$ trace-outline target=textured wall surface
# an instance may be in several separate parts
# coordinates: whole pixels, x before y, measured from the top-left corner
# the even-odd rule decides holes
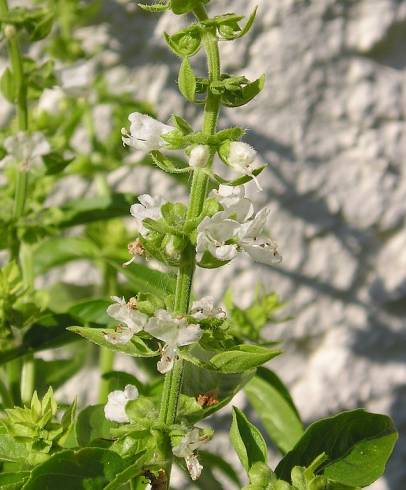
[[[211,2],[213,11],[247,13],[259,2],[260,7],[256,25],[248,36],[232,44],[221,43],[224,71],[253,79],[265,72],[268,81],[264,90],[248,107],[224,111],[219,126],[239,125],[249,129],[246,139],[270,165],[262,177],[263,193],[249,186],[251,196],[258,206],[271,205],[273,219],[272,230],[284,259],[280,267],[270,268],[241,258],[217,271],[198,271],[197,289],[206,293],[210,284],[219,299],[231,282],[237,300],[244,304],[250,300],[254,286],[259,280],[269,290],[275,290],[288,304],[286,312],[294,316],[294,320],[269,328],[271,338],[284,338],[286,353],[271,363],[290,388],[306,423],[341,410],[360,406],[392,415],[401,433],[406,437],[406,235],[405,220],[406,198],[406,0],[217,0]],[[104,63],[111,65],[108,77],[114,90],[130,90],[138,97],[154,104],[161,120],[165,121],[172,112],[182,113],[199,125],[200,109],[185,103],[175,88],[179,61],[168,50],[162,39],[163,31],[174,32],[182,26],[181,19],[166,14],[161,16],[144,13],[133,7],[135,2],[104,1],[101,32],[109,31],[108,47],[102,56]],[[150,169],[139,168],[135,179],[128,176],[124,167],[111,180],[124,189],[181,197],[182,190],[174,188],[171,180]],[[406,443],[401,440],[389,465],[386,477],[372,486],[373,490],[403,490],[406,486]],[[91,43],[96,30],[84,31],[84,39]],[[204,57],[197,57],[196,70],[204,69]],[[220,438],[221,449],[225,449],[227,441]]]
[[[266,88],[256,100],[245,108],[224,111],[220,126],[239,125],[250,128],[246,138],[270,165],[263,178],[264,193],[258,193],[250,186],[251,196],[259,206],[270,205],[273,210],[273,233],[284,259],[278,268],[270,268],[242,259],[216,272],[200,271],[198,289],[206,292],[210,277],[219,298],[231,281],[239,301],[248,301],[254,284],[259,280],[289,302],[288,311],[296,318],[269,330],[272,337],[285,339],[286,354],[272,363],[288,384],[306,422],[345,409],[358,406],[391,414],[404,436],[406,431],[406,334],[404,317],[406,290],[406,238],[405,219],[406,197],[406,134],[405,121],[406,99],[406,2],[399,0],[277,0],[262,0],[255,28],[248,37],[232,44],[222,43],[221,48],[225,71],[254,78],[264,71],[267,77]],[[162,31],[175,32],[181,21],[169,15],[158,17],[107,2],[104,12],[123,64],[131,71],[112,70],[111,80],[133,88],[137,96],[154,103],[162,121],[173,111],[183,111],[199,124],[199,113],[181,101],[176,90],[178,60],[168,52],[161,38]],[[403,490],[406,480],[406,444],[400,442],[384,479],[370,488],[378,489]],[[257,4],[257,0],[216,0],[212,8],[220,13],[227,11],[247,13]],[[139,190],[166,192],[171,185],[149,172]],[[203,59],[198,58],[197,66],[203,68]]]

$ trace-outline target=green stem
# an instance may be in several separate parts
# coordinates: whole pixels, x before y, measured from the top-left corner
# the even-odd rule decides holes
[[[15,359],[7,363],[6,367],[7,371],[9,391],[11,397],[14,405],[20,405],[21,401],[21,396],[20,387],[22,364],[21,359]]]
[[[8,389],[6,385],[0,377],[0,396],[2,400],[3,407],[6,408],[12,408],[13,406],[13,401]],[[2,371],[1,374],[3,374]]]
[[[21,373],[21,399],[22,403],[28,405],[31,401],[32,396],[34,391],[35,381],[35,364],[34,357],[31,355],[24,359],[24,361]]]
[[[25,81],[22,56],[18,38],[18,34],[16,31],[8,36],[6,36],[7,42],[8,53],[10,61],[12,74],[16,89],[16,111],[18,127],[19,131],[27,131],[28,127],[28,116],[27,89]],[[15,217],[19,217],[23,214],[24,210],[28,176],[26,171],[20,171],[17,177],[15,203]],[[7,0],[0,0],[0,15],[7,15],[8,11],[8,5]],[[4,30],[8,27],[14,29],[12,26],[4,26]]]
[[[181,393],[183,373],[183,360],[177,360],[173,368],[165,377],[161,402],[160,421],[169,425],[175,423],[179,398]],[[193,276],[195,268],[195,250],[190,248],[185,251],[184,260],[185,266],[179,268],[175,293],[175,303],[174,312],[178,314],[187,314],[189,307]],[[201,213],[207,195],[208,181],[208,176],[202,169],[196,168],[193,173],[187,219],[196,218]],[[204,36],[204,44],[207,56],[208,69],[210,82],[220,80],[220,61],[217,38],[214,31],[207,31]],[[216,133],[216,127],[220,105],[220,100],[218,96],[213,94],[209,90],[204,109],[203,133],[210,135]],[[200,6],[194,12],[196,17],[200,20],[208,19],[204,7]],[[172,460],[169,454],[167,469],[166,467],[169,483]],[[207,165],[211,166],[214,154]]]
[[[99,349],[99,366],[100,378],[98,399],[98,403],[102,404],[106,403],[109,392],[109,381],[102,378],[102,375],[113,370],[115,355],[114,351],[103,347]],[[103,296],[109,296],[113,294],[117,286],[117,277],[114,269],[106,263],[101,263],[103,279],[102,292]]]

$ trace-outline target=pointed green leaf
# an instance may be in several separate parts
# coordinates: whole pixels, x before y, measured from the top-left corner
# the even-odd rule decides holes
[[[382,475],[398,436],[392,421],[388,416],[370,413],[360,409],[344,412],[334,416],[320,420],[309,426],[302,437],[295,446],[281,461],[275,470],[279,478],[290,481],[290,475],[294,466],[302,466],[307,467],[319,455],[325,451],[329,459],[324,468],[323,475],[332,480],[343,485],[364,487],[371,484]]]
[[[105,347],[111,350],[124,353],[134,357],[151,357],[159,355],[159,352],[151,349],[139,336],[135,336],[126,344],[113,344],[105,338],[105,334],[114,334],[115,329],[94,328],[86,327],[78,327],[74,326],[68,328],[69,331],[75,333],[100,346]]]
[[[179,89],[183,96],[188,100],[192,102],[196,101],[195,100],[196,86],[196,79],[188,57],[185,57],[182,62],[179,73],[178,81]]]
[[[151,269],[142,264],[137,264],[133,263],[127,267],[123,267],[122,264],[111,261],[109,263],[125,277],[135,293],[137,292],[150,293],[160,298],[164,298],[169,294],[174,294],[176,283],[176,277],[169,273],[164,273],[157,270]]]
[[[244,344],[235,347],[227,351],[222,352],[215,355],[210,359],[210,366],[215,369],[223,373],[241,373],[245,371],[259,366],[282,353],[280,350],[272,349],[254,345]]]
[[[176,167],[172,161],[168,158],[158,151],[152,151],[150,154],[153,161],[160,169],[168,173],[173,174],[177,174],[188,173],[193,170],[190,166],[184,167]]]
[[[265,75],[262,75],[260,78],[248,84],[237,91],[226,91],[222,96],[222,101],[225,106],[230,107],[238,107],[246,104],[262,91],[265,81]]]
[[[4,71],[0,80],[0,89],[3,95],[10,103],[14,103],[16,101],[17,93],[16,91],[17,87],[15,82],[14,77],[10,69],[7,67]]]
[[[303,426],[294,403],[287,389],[275,373],[265,368],[261,367],[257,371],[256,376],[246,385],[244,389],[249,401],[254,408],[257,414],[272,440],[283,453],[285,453],[292,449],[303,434]]]
[[[37,466],[32,470],[30,478],[24,486],[24,490],[41,490],[53,488],[57,488],[61,490],[98,489],[104,488],[109,482],[113,481],[117,474],[121,472],[125,469],[126,465],[120,456],[115,453],[115,452],[100,448],[86,448],[75,452],[70,450],[62,451],[53,455],[44,463]]]
[[[248,472],[251,467],[257,462],[267,463],[267,446],[263,437],[259,430],[248,420],[244,413],[237,408],[233,406],[233,418],[230,433],[231,442],[245,470]]]

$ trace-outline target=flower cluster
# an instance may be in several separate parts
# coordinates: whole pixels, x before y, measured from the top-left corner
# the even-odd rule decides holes
[[[142,331],[146,332],[153,337],[164,342],[161,352],[161,358],[157,365],[158,372],[168,373],[172,368],[177,355],[178,348],[198,342],[203,334],[199,324],[189,323],[187,316],[176,316],[163,309],[159,309],[150,317],[136,309],[136,301],[132,299],[127,304],[124,298],[113,296],[114,303],[107,308],[108,315],[120,322],[114,331],[104,333],[105,339],[112,344],[128,344],[134,335]],[[225,314],[221,309],[214,306],[212,298],[207,297],[193,303],[190,316],[198,321],[207,318],[224,318]]]
[[[197,228],[197,260],[201,261],[207,251],[214,257],[221,261],[228,261],[232,259],[240,252],[248,253],[255,261],[267,264],[274,264],[281,261],[281,257],[278,252],[276,244],[270,236],[267,224],[270,211],[267,207],[263,209],[255,215],[252,202],[247,198],[243,187],[233,187],[221,185],[218,191],[212,191],[212,196],[217,198],[223,209],[211,217],[204,218]]]

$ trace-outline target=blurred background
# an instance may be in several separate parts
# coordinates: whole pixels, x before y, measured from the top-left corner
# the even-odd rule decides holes
[[[226,288],[232,287],[236,303],[248,305],[258,283],[268,291],[274,291],[287,303],[283,313],[292,319],[268,328],[269,338],[284,340],[285,353],[271,364],[288,386],[306,424],[341,410],[359,407],[392,415],[401,435],[385,477],[369,488],[376,490],[404,490],[406,483],[406,425],[406,233],[405,222],[406,198],[406,0],[212,0],[209,5],[211,13],[233,12],[247,15],[259,3],[259,11],[254,29],[240,41],[220,44],[224,72],[256,79],[262,72],[268,77],[264,91],[246,107],[223,110],[219,128],[235,125],[247,128],[246,141],[256,148],[269,168],[261,174],[262,193],[250,184],[249,193],[258,208],[266,205],[272,208],[272,232],[284,261],[272,268],[240,258],[214,271],[198,270],[195,290],[222,298]],[[198,128],[202,110],[184,102],[176,87],[179,60],[169,51],[162,38],[163,31],[173,33],[183,26],[182,19],[169,14],[155,15],[140,11],[134,1],[105,0],[92,25],[81,29],[82,42],[101,46],[96,58],[103,67],[110,89],[118,94],[126,92],[151,105],[159,119],[166,122],[173,111],[183,115]],[[185,197],[185,188],[151,167],[128,168],[124,165],[110,173],[107,181],[121,191],[158,194],[169,199]],[[59,272],[66,282],[85,284],[98,279],[86,262],[77,262]],[[57,203],[67,194],[89,192],[77,176],[63,183],[54,198]],[[95,120],[96,131],[121,131],[109,118],[108,110],[100,110]],[[228,457],[228,437],[225,432],[212,443]],[[228,413],[218,415],[217,426],[228,428]],[[196,71],[204,70],[204,56],[196,57]],[[76,146],[86,153],[85,142],[78,132]],[[3,106],[2,117],[6,121],[7,107]],[[74,390],[72,382],[64,390]]]

